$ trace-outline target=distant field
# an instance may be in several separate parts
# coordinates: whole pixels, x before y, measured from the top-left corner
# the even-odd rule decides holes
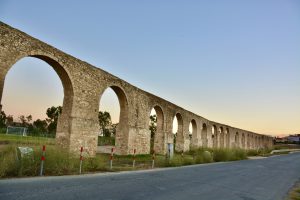
[[[54,145],[55,143],[55,139],[53,138],[38,137],[26,136],[12,135],[0,134],[0,145],[7,144],[19,144],[36,145],[45,144],[50,145]]]
[[[275,144],[274,147],[274,149],[278,150],[281,149],[300,149],[300,145],[298,144]]]

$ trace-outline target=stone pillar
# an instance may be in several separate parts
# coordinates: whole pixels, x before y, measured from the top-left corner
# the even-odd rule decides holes
[[[204,147],[208,147],[208,129],[207,125],[201,122],[199,125],[199,127],[202,128],[198,131],[201,133],[201,146]]]
[[[183,150],[184,152],[188,152],[190,149],[190,142],[191,142],[189,134],[189,123],[191,123],[187,120],[183,120],[183,134],[184,138],[183,143]]]
[[[229,130],[228,135],[228,143],[227,148],[234,148],[235,146],[235,134],[233,130]]]
[[[100,129],[98,119],[98,112],[99,98],[95,91],[89,90],[84,90],[84,92],[80,91],[74,91],[74,101],[71,116],[67,113],[61,116],[60,120],[66,122],[68,119],[69,123],[70,137],[70,142],[69,146],[71,152],[79,153],[81,145],[85,150],[89,156],[95,156],[97,149],[97,140],[98,134]],[[62,133],[59,127],[57,138],[59,140]],[[65,126],[64,129],[65,129],[69,126]],[[62,108],[65,109],[65,106]],[[76,88],[76,84],[74,87]]]
[[[184,152],[189,151],[190,142],[189,135],[189,120],[188,122],[185,118],[184,121],[181,116],[181,119],[178,119],[178,129],[177,133],[176,140],[175,150],[178,152]],[[178,118],[180,118],[179,116]]]
[[[175,145],[174,150],[176,149],[176,144],[174,144],[174,140],[173,127],[173,121],[174,117],[173,113],[169,110],[170,111],[166,111],[165,122],[165,130],[164,134],[166,138],[165,139],[165,143],[164,150],[165,148],[165,152],[166,154],[168,150],[167,148],[167,144],[169,143]]]
[[[166,152],[166,150],[167,140],[166,142],[167,133],[163,131],[165,130],[159,129],[158,128],[155,134],[154,141],[154,150],[156,154],[165,154]]]

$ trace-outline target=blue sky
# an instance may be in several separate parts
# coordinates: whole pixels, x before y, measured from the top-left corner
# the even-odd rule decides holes
[[[57,1],[26,1],[0,0],[0,20],[66,52],[105,70],[139,87],[209,119],[261,133],[277,135],[300,132],[300,2],[295,0],[237,1],[148,1],[144,0],[134,1]],[[58,77],[47,64],[36,78],[36,83],[30,82],[32,78],[19,77],[25,73],[37,73],[36,69],[44,63],[27,58],[18,62],[7,75],[2,103],[7,113],[28,112],[16,107],[32,104],[26,107],[36,116],[42,115],[47,106],[59,104],[62,100],[62,89]],[[38,81],[45,89],[20,89],[26,86],[32,88]],[[112,95],[108,94],[105,101],[109,110]],[[41,90],[53,91],[47,100]],[[32,100],[25,101],[25,95],[37,100],[33,105]],[[18,104],[18,98],[13,95],[25,93]],[[41,84],[47,80],[49,83]]]

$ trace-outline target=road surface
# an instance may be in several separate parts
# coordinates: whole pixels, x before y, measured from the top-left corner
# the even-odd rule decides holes
[[[237,161],[238,162],[217,163],[176,168],[166,169],[159,169],[135,172],[110,173],[89,175],[75,176],[31,178],[14,179],[0,180],[0,200],[20,199],[25,200],[48,200],[52,199],[57,200],[67,200],[72,199],[87,200],[91,199],[108,200],[113,200],[117,199],[124,200],[194,200],[283,200],[289,190],[300,178],[300,153],[294,153],[289,155],[275,156],[264,159]]]

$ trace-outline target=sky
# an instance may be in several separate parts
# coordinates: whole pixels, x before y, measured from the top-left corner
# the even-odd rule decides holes
[[[263,134],[278,135],[300,133],[300,0],[259,0],[243,1],[233,0],[219,1],[139,0],[115,1],[64,1],[0,0],[0,20],[33,36],[63,51],[115,75],[140,88],[174,103],[207,119]],[[4,111],[15,116],[28,113],[35,118],[44,118],[47,107],[62,104],[63,94],[62,84],[53,69],[42,61],[32,58],[23,58],[15,64],[7,74],[2,101]],[[101,110],[110,110],[114,122],[118,121],[118,101],[113,91],[107,90],[100,103]]]

